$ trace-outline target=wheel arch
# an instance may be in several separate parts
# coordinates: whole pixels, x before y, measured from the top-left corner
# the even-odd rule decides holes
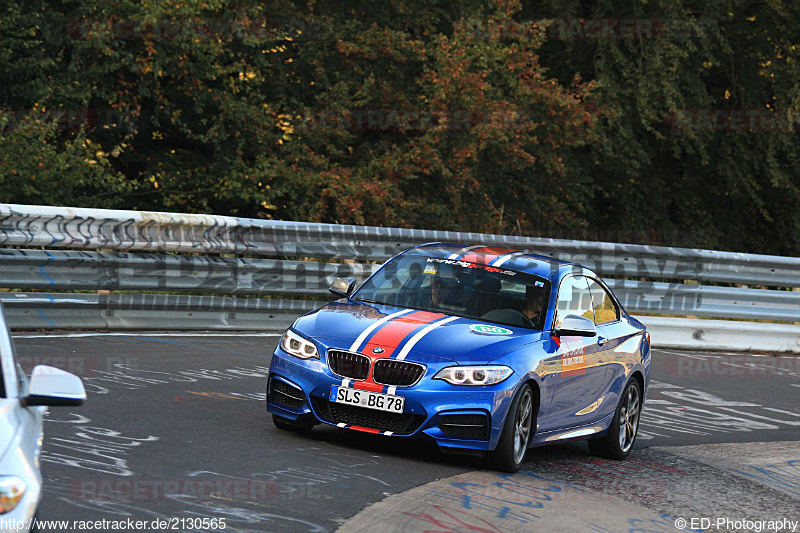
[[[642,395],[643,398],[645,393],[644,382],[644,377],[641,371],[637,369],[633,372],[632,373],[630,378],[628,379],[634,378],[636,379],[640,387],[640,391]]]
[[[529,378],[523,381],[523,385],[528,384],[531,388],[534,398],[534,403],[535,407],[534,411],[536,418],[535,422],[538,427],[539,414],[539,410],[541,407],[541,392],[539,384],[537,380],[533,377],[529,377]],[[529,446],[534,441],[532,437],[529,442]],[[535,435],[537,427],[534,427],[533,435],[534,433]]]

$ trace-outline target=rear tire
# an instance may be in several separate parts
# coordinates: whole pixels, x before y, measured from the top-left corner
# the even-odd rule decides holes
[[[502,433],[496,449],[488,453],[488,464],[490,468],[501,471],[511,473],[518,471],[524,461],[525,453],[535,431],[537,403],[530,385],[525,384],[515,396],[505,420]]]
[[[273,414],[272,417],[274,425],[279,429],[299,433],[309,433],[315,424],[314,420],[307,414],[307,418],[302,416],[295,420],[293,420]]]
[[[602,437],[588,441],[589,449],[593,455],[616,460],[623,460],[630,454],[638,432],[638,427],[642,404],[641,388],[637,379],[631,378],[623,391],[611,424],[606,435]]]

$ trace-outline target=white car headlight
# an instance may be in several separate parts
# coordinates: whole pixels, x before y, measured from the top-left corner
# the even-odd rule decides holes
[[[442,379],[453,385],[471,385],[475,386],[490,385],[502,382],[510,376],[513,372],[511,368],[505,366],[495,365],[490,365],[486,366],[457,366],[444,368],[435,375],[433,379]]]
[[[23,497],[27,487],[23,480],[16,476],[11,475],[7,476],[0,476],[0,514],[4,514],[9,512],[17,506]]]
[[[318,351],[314,343],[289,330],[287,330],[281,339],[280,344],[282,349],[286,352],[296,357],[303,359],[309,359],[314,358],[319,359]]]

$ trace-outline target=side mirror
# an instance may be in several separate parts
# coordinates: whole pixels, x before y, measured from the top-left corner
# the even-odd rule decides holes
[[[329,288],[329,291],[335,295],[342,297],[349,297],[355,288],[356,284],[356,280],[351,277],[346,278],[336,278],[333,282]]]
[[[564,317],[560,327],[554,330],[555,336],[571,336],[592,337],[596,335],[597,331],[594,322],[587,318],[577,315],[571,314]]]
[[[24,406],[73,406],[82,404],[86,399],[85,389],[80,378],[68,372],[50,366],[38,365],[33,370],[29,384],[27,397],[21,398]]]

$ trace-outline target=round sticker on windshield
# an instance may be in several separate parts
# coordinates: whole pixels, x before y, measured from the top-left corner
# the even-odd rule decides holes
[[[478,324],[469,325],[471,330],[476,333],[490,335],[508,335],[513,334],[513,331],[499,326],[483,325]]]

